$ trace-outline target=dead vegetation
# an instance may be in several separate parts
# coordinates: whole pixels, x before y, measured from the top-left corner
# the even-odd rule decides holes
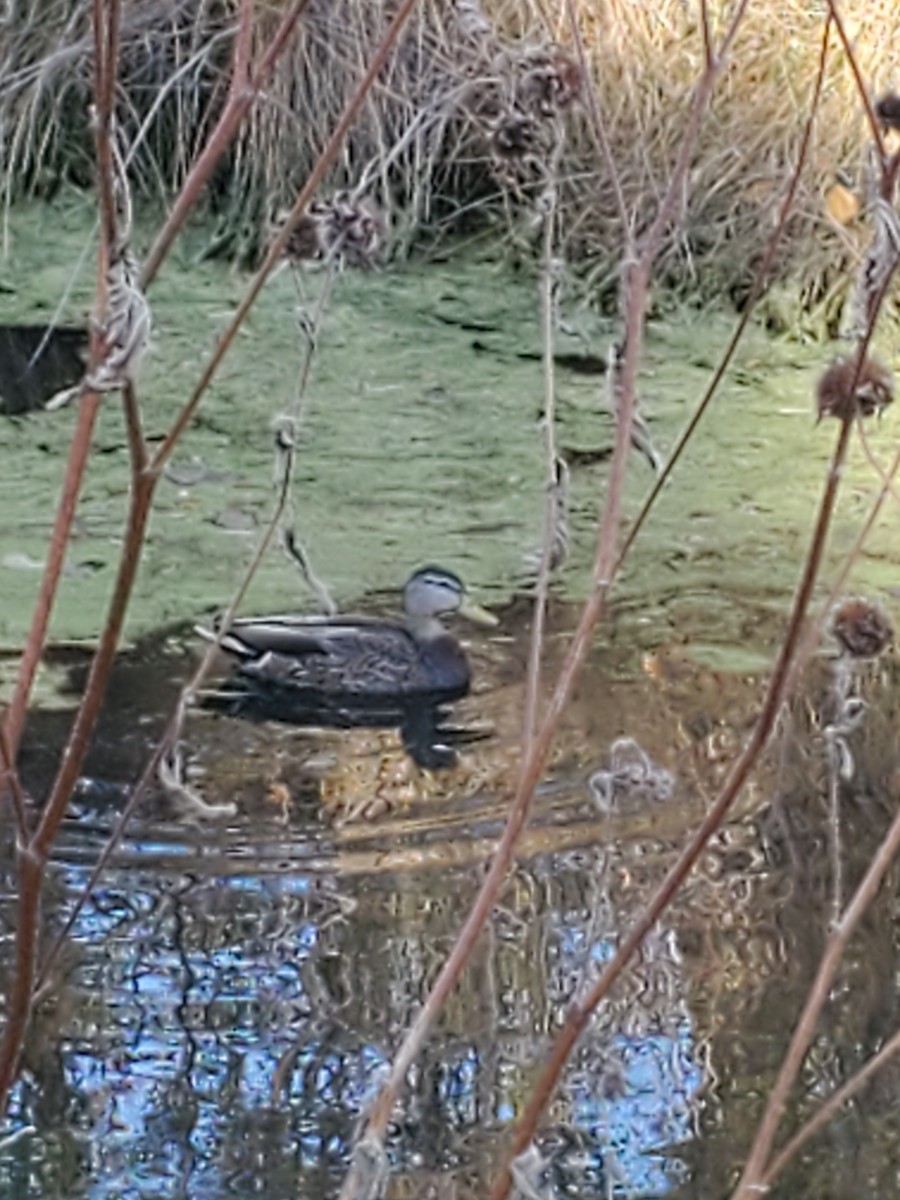
[[[497,232],[520,254],[536,253],[539,225],[534,212],[552,155],[565,258],[585,272],[595,293],[614,295],[624,229],[616,182],[635,235],[652,216],[681,140],[706,42],[728,14],[725,2],[710,6],[710,30],[704,31],[697,7],[670,0],[647,6],[613,0],[581,8],[581,29],[618,181],[603,170],[584,111],[574,59],[556,45],[566,41],[563,8],[532,1],[423,0],[332,171],[327,187],[368,193],[387,217],[395,256],[457,236]],[[750,5],[730,60],[720,76],[682,197],[683,212],[668,233],[657,284],[742,301],[760,257],[761,235],[773,227],[797,153],[817,69],[821,7],[804,0]],[[207,208],[214,219],[209,250],[254,262],[277,213],[291,202],[307,177],[385,26],[384,0],[311,0],[265,94],[208,187]],[[184,0],[129,7],[124,17],[117,117],[131,156],[129,171],[137,196],[159,203],[175,193],[225,102],[235,16],[235,3]],[[0,134],[7,201],[91,182],[89,4],[84,0],[27,1],[9,19],[0,69]],[[842,283],[860,255],[855,216],[865,198],[864,129],[847,58],[830,55],[810,157],[776,278],[799,277],[806,309],[822,309],[826,325],[843,299]],[[900,11],[892,0],[851,0],[843,13],[859,66],[877,93],[890,86],[890,63],[881,50],[900,36]],[[281,18],[281,5],[258,10],[253,39],[262,45]]]

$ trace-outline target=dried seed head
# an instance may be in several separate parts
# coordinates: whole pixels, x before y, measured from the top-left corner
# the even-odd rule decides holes
[[[524,73],[516,90],[516,102],[524,109],[544,117],[551,117],[574,104],[580,97],[583,86],[583,74],[579,65],[563,48],[554,43],[526,55],[522,63]]]
[[[533,117],[520,111],[513,109],[502,113],[494,125],[490,141],[492,151],[499,159],[507,160],[524,158],[534,153],[538,145],[538,136],[536,123]]]
[[[291,232],[284,248],[284,254],[287,259],[294,263],[306,260],[313,260],[321,256],[323,248],[319,228],[319,223],[314,213],[306,213],[300,219]]]
[[[853,658],[869,658],[879,656],[893,642],[893,630],[889,620],[880,609],[864,599],[853,599],[843,602],[833,616],[831,630],[843,653]]]
[[[314,205],[312,211],[319,223],[320,236],[325,254],[336,256],[343,264],[371,269],[374,264],[376,253],[384,239],[385,225],[381,214],[370,200],[354,197],[349,191],[341,191],[334,196],[330,202]]]
[[[370,201],[356,198],[349,192],[343,191],[336,194],[330,201],[314,203],[292,230],[284,249],[284,255],[291,262],[311,261],[327,256],[336,258],[341,264],[368,268],[373,266],[376,253],[383,239],[385,226],[380,213]],[[279,225],[283,223],[286,214],[280,214]]]
[[[874,107],[875,113],[884,128],[900,131],[900,95],[893,92],[888,92],[881,96],[876,102]]]
[[[856,415],[869,416],[880,413],[893,399],[893,382],[890,372],[875,359],[867,358],[858,369],[856,357],[835,360],[826,370],[819,381],[816,392],[818,421],[827,416],[833,416],[841,420],[852,420]]]

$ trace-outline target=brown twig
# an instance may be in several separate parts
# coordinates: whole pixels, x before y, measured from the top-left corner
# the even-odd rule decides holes
[[[4,719],[4,735],[10,763],[15,764],[25,722],[25,715],[38,663],[43,650],[90,449],[100,401],[98,396],[89,392],[81,398],[77,421],[50,540],[44,573],[27,640],[20,662],[12,698]],[[109,261],[116,236],[116,216],[112,134],[120,5],[115,1],[93,0],[93,32],[95,67],[92,122],[98,175],[98,189],[101,213],[97,284],[89,361],[89,373],[100,363],[105,349],[98,331],[106,302]]]
[[[139,562],[154,490],[153,479],[143,474],[132,477],[131,500],[124,545],[106,621],[92,662],[83,696],[64,751],[61,764],[33,840],[36,851],[44,857],[49,852],[78,776],[104,697],[106,683],[117,649]]]
[[[41,873],[63,818],[101,708],[109,675],[115,656],[137,572],[155,487],[154,478],[135,471],[132,476],[131,504],[121,559],[109,611],[90,670],[85,690],[63,755],[61,764],[37,829],[28,847],[28,855],[39,864]],[[19,928],[37,929],[37,915],[31,911],[39,902],[39,895],[19,886]],[[0,1050],[0,1064],[7,1061],[7,1040],[12,1022],[12,1000],[9,1023]],[[30,958],[32,973],[28,981],[29,994],[36,988],[39,978],[33,973],[34,955]],[[0,1112],[4,1106],[7,1092],[0,1086]]]
[[[772,1143],[786,1106],[788,1094],[813,1038],[819,1015],[830,995],[834,978],[849,940],[881,885],[900,848],[900,814],[893,822],[840,921],[830,934],[814,982],[771,1091],[740,1181],[732,1200],[750,1200],[768,1189],[764,1179],[771,1181],[783,1164],[781,1156],[771,1164],[767,1163]]]
[[[15,949],[15,964],[8,995],[6,1024],[0,1046],[0,1113],[4,1113],[9,1092],[17,1076],[19,1063],[32,1008],[32,993],[36,962],[40,917],[40,905],[44,866],[44,861],[36,855],[29,844],[19,841],[16,847],[16,863],[18,892]]]
[[[707,70],[713,62],[714,50],[712,35],[710,25],[710,17],[708,0],[701,0],[701,24],[702,28],[705,64]]]
[[[306,211],[311,200],[337,155],[352,124],[417,0],[402,0],[395,13],[360,82],[299,194],[293,208],[269,248],[263,262],[240,303],[229,325],[220,339],[198,383],[153,459],[151,470],[161,472],[179,438],[192,419],[200,402],[230,346],[276,263],[281,256],[297,223]]]
[[[158,474],[146,470],[146,451],[135,394],[130,387],[125,389],[124,402],[133,469],[131,505],[119,569],[107,619],[91,668],[86,689],[68,740],[54,784],[32,840],[19,848],[20,883],[18,901],[16,974],[10,992],[6,1026],[0,1048],[0,1112],[4,1109],[17,1068],[33,1002],[41,885],[46,859],[62,820],[99,712],[133,587]],[[44,642],[99,407],[99,397],[89,391],[80,399],[78,420],[45,574],[4,733],[10,765],[15,762],[31,685]],[[101,212],[99,261],[96,306],[99,314],[105,307],[109,262],[117,234],[116,223],[112,105],[117,71],[119,0],[95,0],[95,144]],[[242,37],[239,30],[235,61],[237,66],[247,61],[249,31]],[[91,367],[101,360],[105,348],[96,333],[92,340]],[[242,17],[249,21],[250,0],[243,0]]]
[[[158,775],[161,764],[180,738],[186,711],[195,694],[211,668],[222,637],[229,628],[250,584],[269,549],[289,496],[290,472],[285,472],[275,510],[241,582],[231,599],[220,621],[218,637],[208,645],[192,678],[183,688],[174,712],[134,787],[87,880],[45,957],[35,980],[35,988],[38,993],[46,981],[52,966],[78,916],[94,889],[111,856],[118,845],[138,805]],[[144,474],[143,478],[150,498],[155,488],[156,477]]]
[[[491,1194],[491,1200],[503,1200],[508,1191],[510,1162],[528,1146],[571,1052],[598,1004],[604,999],[638,948],[682,885],[713,833],[718,829],[737,798],[771,734],[785,696],[790,667],[823,555],[849,440],[851,422],[842,422],[820,507],[816,527],[788,626],[755,729],[714,804],[620,945],[617,952],[587,995],[573,1003],[518,1125],[500,1179]]]
[[[146,789],[156,779],[160,765],[179,737],[188,703],[210,669],[218,647],[218,639],[209,645],[193,678],[184,688],[176,710],[132,792],[66,924],[57,937],[40,970],[38,986],[43,983],[67,933],[97,882]],[[415,0],[405,0],[386,33],[370,66],[351,100],[339,125],[340,137],[332,136],[292,214],[293,219],[299,219],[317,182],[334,159],[358,109],[386,58]],[[223,633],[229,626],[258,567],[268,550],[289,497],[291,470],[284,472],[275,512],[241,583],[223,615],[220,628]],[[148,507],[166,459],[189,420],[188,408],[193,413],[204,389],[199,384],[151,464],[145,466],[139,478],[146,489]],[[265,264],[252,282],[227,333],[219,345],[203,378],[211,379],[235,333],[257,297],[268,272]],[[266,258],[274,262],[280,250],[276,250]],[[290,218],[283,238],[289,235]],[[137,431],[132,431],[129,438],[137,438]]]
[[[756,304],[766,288],[772,266],[797,194],[819,105],[826,65],[830,26],[830,18],[824,25],[818,67],[810,109],[805,125],[796,165],[773,232],[769,239],[763,259],[756,273],[743,310],[723,355],[705,391],[675,443],[663,468],[659,474],[624,537],[616,565],[616,572],[622,566],[649,515],[716,394],[736,352],[754,312]]]
[[[228,98],[223,111],[203,150],[194,164],[162,229],[157,236],[144,262],[141,282],[144,289],[148,288],[222,155],[232,141],[238,128],[284,49],[308,0],[296,0],[285,14],[279,27],[255,70],[250,70],[249,63],[253,8],[253,0],[242,0],[233,53],[233,69]]]
[[[147,448],[143,433],[142,417],[133,381],[129,379],[125,381],[122,391],[123,409],[133,478],[144,474],[148,459]]]
[[[780,1068],[775,1084],[771,1090],[740,1180],[734,1194],[734,1200],[747,1200],[769,1187],[762,1180],[775,1178],[775,1161],[770,1162],[771,1148],[787,1103],[788,1095],[811,1042],[819,1015],[828,998],[833,980],[850,935],[873,899],[889,866],[900,848],[900,817],[897,817],[881,843],[865,875],[839,923],[830,933],[816,977]],[[867,325],[856,352],[856,372],[849,391],[853,395],[887,290],[898,266],[896,255],[884,273],[880,288],[873,294],[865,294]],[[896,181],[894,159],[886,160],[883,148],[878,141],[882,170],[881,193],[885,202],[892,203]],[[829,0],[830,11],[838,26],[854,72],[861,98],[868,109],[868,100],[853,52],[840,26],[835,4]],[[891,479],[886,479],[868,525],[884,498]],[[849,428],[853,416],[848,414],[841,423],[845,431]]]
[[[93,21],[95,52],[95,95],[92,115],[96,160],[101,232],[100,244],[101,252],[100,270],[105,275],[109,263],[104,261],[104,247],[109,254],[116,245],[117,228],[112,140],[115,136],[115,86],[120,6],[116,3],[106,4],[104,0],[93,0]]]
[[[100,405],[100,397],[87,391],[79,400],[77,421],[50,540],[46,565],[9,707],[3,719],[7,746],[13,763],[17,756],[36,670],[44,647]],[[115,187],[111,138],[120,5],[94,0],[95,31],[94,130],[102,229],[100,243],[94,326],[88,373],[102,361],[104,350],[97,332],[105,306],[110,253],[115,237]],[[224,151],[246,109],[231,108],[228,123],[221,119],[190,176],[143,270],[144,286],[149,284],[220,154]],[[250,101],[278,58],[307,0],[297,0],[283,21],[254,74]],[[231,86],[231,99],[244,97],[248,91],[234,80],[246,77],[249,56],[251,0],[242,0],[241,18],[235,41],[235,74]],[[133,456],[137,450],[136,425],[129,412],[126,394],[126,419]]]
[[[664,232],[677,203],[716,72],[740,22],[747,0],[743,0],[723,41],[720,54],[698,83],[684,140],[656,218],[644,238],[639,261],[626,274],[625,348],[622,362],[616,439],[594,564],[592,593],[585,605],[540,726],[524,761],[505,827],[485,879],[450,954],[394,1058],[390,1073],[377,1095],[340,1194],[340,1200],[356,1200],[370,1185],[372,1156],[382,1145],[390,1117],[409,1069],[470,958],[472,949],[487,919],[512,862],[515,845],[526,822],[535,787],[543,771],[558,726],[588,652],[594,628],[603,611],[614,568],[616,543],[632,430],[637,375],[650,272]],[[507,1162],[492,1195],[497,1200],[506,1195],[510,1180]]]
[[[856,1072],[824,1102],[814,1115],[809,1119],[772,1159],[761,1178],[761,1188],[767,1191],[784,1168],[815,1135],[828,1124],[842,1107],[862,1090],[876,1072],[900,1051],[900,1032],[898,1032],[861,1068]]]
[[[0,1114],[5,1110],[10,1088],[15,1078],[32,1009],[32,996],[37,955],[42,883],[49,847],[63,815],[75,777],[68,782],[74,737],[70,738],[51,796],[32,839],[18,841],[16,858],[18,877],[16,936],[16,965],[8,999],[6,1024],[0,1044]],[[8,780],[13,778],[28,699],[45,639],[89,452],[100,401],[98,395],[89,392],[80,401],[78,418],[44,575],[3,736]],[[96,63],[94,79],[94,133],[102,211],[95,310],[102,314],[106,303],[108,266],[116,234],[115,187],[111,139],[119,22],[119,0],[95,0],[93,29]],[[101,361],[105,348],[96,329],[91,342],[91,368]]]
[[[5,739],[11,762],[16,761],[35,675],[46,640],[50,618],[57,593],[76,509],[92,444],[93,434],[100,407],[100,396],[89,392],[79,400],[77,419],[48,547],[47,558],[25,646],[20,660],[13,694],[4,719]],[[102,355],[99,349],[90,356],[92,365],[100,363]],[[105,290],[105,273],[97,287]]]

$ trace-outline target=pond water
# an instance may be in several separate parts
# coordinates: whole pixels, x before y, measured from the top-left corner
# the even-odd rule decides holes
[[[480,681],[455,718],[492,731],[439,780],[410,771],[419,788],[373,786],[374,773],[404,758],[388,733],[325,735],[195,713],[185,739],[193,779],[208,800],[238,799],[235,818],[199,825],[179,815],[162,795],[151,796],[68,939],[32,1036],[7,1128],[32,1130],[0,1155],[4,1194],[21,1197],[323,1196],[336,1194],[357,1122],[467,911],[502,823],[515,757],[511,741],[522,685],[509,675],[510,644],[478,638],[471,646]],[[654,662],[640,678],[608,678],[598,649],[566,725],[518,860],[469,970],[418,1064],[391,1132],[389,1196],[478,1197],[493,1177],[499,1149],[570,998],[597,973],[699,817],[743,738],[760,692],[760,677],[718,674],[679,658]],[[539,1141],[558,1195],[707,1197],[727,1193],[822,945],[831,909],[825,748],[819,727],[828,711],[830,668],[822,663],[786,719],[782,734],[740,807],[577,1049]],[[193,654],[173,635],[164,651],[141,649],[122,663],[84,781],[56,848],[45,917],[56,930],[81,889],[122,802],[118,785],[134,777]],[[802,1112],[880,1045],[896,1021],[896,871],[846,960],[837,994],[803,1077]],[[776,1194],[796,1197],[891,1196],[900,1165],[891,1071],[822,1135]],[[853,885],[894,808],[897,670],[867,668],[857,685],[871,704],[866,725],[851,738],[855,778],[840,789],[844,888]],[[625,790],[599,808],[589,784],[624,731],[673,779],[672,795]],[[22,760],[26,783],[39,795],[61,733],[59,714],[37,713]],[[512,641],[524,637],[524,605],[501,614]],[[378,795],[373,815],[347,819],[350,802]],[[574,610],[556,605],[554,630],[568,626]],[[69,656],[65,670],[77,687],[81,666]]]
[[[522,559],[538,543],[542,487],[536,286],[495,264],[466,260],[339,281],[321,333],[295,499],[298,527],[316,566],[343,605],[383,611],[412,565],[434,559],[458,570],[501,619],[493,633],[463,631],[476,683],[451,720],[475,735],[453,770],[429,776],[411,765],[391,731],[310,731],[192,712],[183,746],[190,780],[210,802],[234,801],[235,816],[203,824],[151,794],[68,937],[34,1027],[4,1132],[21,1135],[0,1150],[0,1194],[18,1198],[327,1197],[337,1193],[360,1117],[465,916],[503,822],[517,763],[530,606],[522,586]],[[753,333],[725,392],[635,550],[566,718],[516,864],[471,966],[413,1072],[389,1139],[389,1197],[482,1197],[568,1001],[596,975],[702,815],[752,726],[811,522],[833,431],[812,427],[809,394],[824,352]],[[548,1185],[560,1195],[707,1199],[732,1185],[824,942],[834,893],[829,838],[839,838],[846,896],[896,807],[897,668],[893,659],[863,669],[853,684],[870,706],[848,741],[853,768],[841,786],[837,829],[829,809],[825,726],[834,714],[835,654],[823,647],[739,807],[578,1047],[540,1135]],[[290,402],[300,359],[295,284],[287,273],[274,280],[162,487],[128,635],[80,789],[55,849],[45,908],[48,936],[62,926],[200,651],[188,625],[227,602],[271,506],[272,418]],[[47,792],[113,572],[127,489],[127,447],[115,404],[105,409],[60,607],[22,757],[22,776],[37,805]],[[853,943],[797,1090],[805,1114],[891,1034],[896,1023],[896,872]],[[3,473],[0,542],[4,599],[0,630],[12,671],[34,593],[73,415],[67,410],[4,422],[0,442],[31,480]],[[900,1163],[895,1077],[889,1067],[786,1174],[775,1196],[885,1199],[897,1195]],[[159,347],[148,364],[145,400],[152,437],[165,427],[245,281],[190,255],[190,239],[156,293]],[[561,445],[586,452],[573,468],[571,557],[551,602],[544,675],[558,668],[585,588],[612,427],[598,397],[603,379],[559,366]],[[686,310],[652,322],[641,383],[651,434],[666,452],[730,332],[723,316]],[[47,321],[86,234],[88,205],[27,211],[5,266],[2,320]],[[671,791],[631,788],[597,803],[615,741],[631,737],[671,780]],[[859,450],[848,473],[828,571],[832,574],[879,482]],[[899,554],[889,518],[861,560],[855,583],[891,610]],[[290,562],[271,554],[244,609],[311,608]],[[13,945],[9,828],[0,854],[0,971],[8,973]],[[609,328],[585,311],[564,350],[603,355]],[[68,266],[39,263],[39,236],[57,222]],[[636,459],[626,501],[633,512],[651,477]],[[893,416],[872,434],[882,452]]]

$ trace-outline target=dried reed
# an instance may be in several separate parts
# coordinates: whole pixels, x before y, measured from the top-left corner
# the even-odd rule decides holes
[[[508,145],[540,148],[546,129],[526,111],[527,91],[508,84],[563,28],[555,8],[534,0],[431,1],[421,4],[326,183],[333,190],[365,184],[388,217],[396,254],[478,226],[518,229],[516,212],[535,197],[498,186],[497,161]],[[773,227],[802,135],[802,115],[815,79],[820,12],[804,0],[752,5],[700,136],[680,219],[665,233],[657,282],[743,301],[758,263],[760,228]],[[631,228],[626,230],[613,179],[599,166],[588,123],[565,113],[569,135],[559,173],[560,253],[585,267],[593,290],[615,294],[619,249],[627,233],[639,232],[656,208],[681,138],[705,35],[696,7],[669,0],[651,6],[609,0],[579,7],[579,23]],[[362,73],[385,22],[385,0],[311,2],[289,51],[280,59],[265,95],[211,181],[206,200],[215,224],[210,248],[243,260],[257,259],[268,220],[293,199]],[[125,140],[134,147],[133,182],[138,196],[161,198],[175,193],[226,101],[235,6],[184,0],[130,7],[123,21],[120,88],[128,109],[120,114]],[[88,0],[30,1],[16,7],[0,60],[0,143],[7,199],[91,180],[90,138],[87,121],[92,56]],[[821,309],[830,327],[843,296],[846,269],[860,252],[851,208],[843,219],[826,200],[838,179],[862,191],[864,132],[847,57],[834,56],[828,67],[813,151],[805,168],[786,248],[773,269],[776,276],[799,275],[805,305]],[[892,0],[850,0],[843,6],[858,68],[876,92],[890,85],[882,49],[900,37],[900,10]],[[252,35],[257,46],[271,37],[283,4],[259,9]],[[712,32],[724,22],[729,6],[723,0],[710,6]]]

